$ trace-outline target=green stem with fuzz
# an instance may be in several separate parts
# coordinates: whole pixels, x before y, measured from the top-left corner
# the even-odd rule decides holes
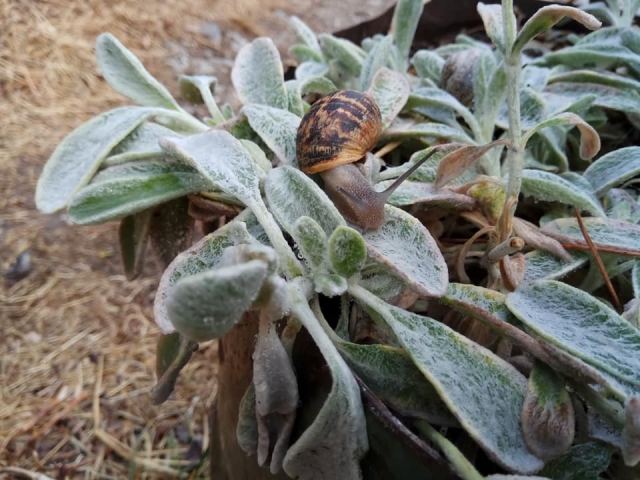
[[[503,31],[506,51],[504,62],[506,81],[508,116],[509,124],[508,133],[512,146],[507,153],[507,162],[509,166],[509,175],[507,187],[505,207],[510,209],[508,216],[513,217],[517,204],[517,200],[521,189],[524,165],[524,146],[522,140],[520,94],[521,57],[519,53],[512,50],[516,37],[516,19],[513,8],[513,0],[502,0]],[[501,232],[504,238],[510,232]],[[512,222],[505,222],[506,226]]]

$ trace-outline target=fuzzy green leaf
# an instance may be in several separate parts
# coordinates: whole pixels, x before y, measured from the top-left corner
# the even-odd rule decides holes
[[[322,51],[326,59],[331,60],[335,60],[353,76],[360,76],[363,62],[366,56],[366,52],[350,41],[327,34],[322,34],[318,36]]]
[[[575,431],[575,419],[573,405],[565,384],[555,371],[543,363],[536,361],[529,377],[527,392],[522,414],[522,425],[525,442],[530,450],[538,457],[546,461],[563,455],[570,447],[573,442]]]
[[[485,127],[486,133],[493,133],[495,122],[498,114],[506,96],[506,79],[502,65],[496,60],[494,52],[482,49],[478,49],[479,53],[474,70],[473,89],[473,110],[481,126]],[[487,138],[492,138],[489,134]]]
[[[542,279],[555,279],[560,278],[575,270],[588,262],[589,256],[584,252],[574,251],[571,253],[572,257],[572,261],[568,262],[549,252],[541,250],[535,250],[525,254],[526,264],[525,276],[522,282],[527,282]]]
[[[336,274],[331,274],[321,273],[314,276],[314,289],[316,292],[329,297],[335,297],[341,295],[346,292],[348,285],[346,280],[343,276]]]
[[[446,293],[441,299],[442,302],[476,318],[483,319],[491,318],[491,323],[507,322],[505,323],[513,323],[514,319],[512,315],[505,304],[505,295],[496,291],[468,284],[450,283]]]
[[[154,318],[163,333],[170,333],[176,330],[169,319],[166,303],[171,288],[180,280],[196,274],[213,270],[219,262],[224,251],[228,247],[247,243],[256,242],[248,232],[245,224],[238,221],[232,221],[223,227],[206,236],[187,250],[176,257],[167,268],[162,275],[154,301]]]
[[[593,186],[597,195],[601,195],[613,187],[624,183],[640,174],[640,147],[626,147],[611,152],[601,157],[586,169],[584,176]]]
[[[322,270],[326,262],[327,244],[327,235],[320,225],[314,220],[307,216],[301,216],[296,220],[290,233],[296,242],[304,257],[314,271]]]
[[[177,359],[180,349],[180,337],[179,333],[176,332],[164,335],[160,335],[156,348],[156,375],[159,380],[172,363]]]
[[[591,295],[574,287],[552,280],[539,280],[532,283],[522,284],[518,289],[507,296],[507,307],[537,336],[591,365],[623,381],[634,385],[640,391],[640,382],[640,332],[615,312]]]
[[[65,207],[75,192],[88,183],[105,157],[139,125],[145,120],[158,112],[158,109],[130,106],[113,109],[93,118],[79,126],[63,139],[46,163],[37,183],[35,196],[36,206],[42,213],[53,213]]]
[[[600,28],[601,24],[595,17],[577,8],[557,5],[551,5],[540,8],[524,25],[517,36],[512,50],[518,55],[526,45],[526,44],[539,34],[548,30],[559,21],[565,17],[568,17],[580,23],[587,28],[593,30]]]
[[[389,198],[387,202],[396,207],[418,204],[422,204],[423,206],[434,207],[449,208],[457,210],[471,210],[475,205],[475,200],[469,196],[456,193],[448,189],[438,189],[429,183],[407,181],[397,188]],[[394,181],[388,180],[389,181],[379,182],[376,186],[377,190],[383,189],[391,185]]]
[[[578,188],[576,185],[555,174],[538,170],[525,169],[523,172],[522,189],[522,194],[531,196],[539,200],[557,202],[578,207],[581,210],[587,211],[595,215],[604,217],[606,215],[599,201],[592,192]]]
[[[384,133],[385,139],[424,138],[430,140],[444,139],[449,141],[472,145],[476,142],[463,131],[457,128],[440,123],[432,122],[426,122],[424,123],[396,123],[391,125]]]
[[[260,260],[252,260],[247,263],[224,267],[190,276],[180,280],[169,290],[166,305],[170,320],[177,331],[190,340],[198,342],[219,338],[238,322],[257,298],[267,275],[267,264]]]
[[[386,221],[380,228],[368,231],[364,236],[369,254],[374,260],[387,266],[396,275],[401,278],[415,291],[426,296],[441,296],[446,290],[448,282],[448,270],[444,259],[435,241],[427,229],[413,216],[395,207],[387,205],[385,209]]]
[[[296,221],[303,216],[309,217],[318,223],[322,228],[327,236],[331,235],[335,228],[346,223],[334,205],[322,190],[304,173],[291,167],[283,166],[272,170],[268,175],[264,188],[267,201],[271,212],[287,232],[293,232]]]
[[[370,88],[368,92],[376,103],[380,110],[382,119],[382,129],[386,130],[403,108],[410,94],[410,86],[404,75],[384,67],[379,69],[372,79]]]
[[[421,87],[414,90],[406,103],[405,110],[410,110],[419,107],[437,107],[452,110],[461,116],[468,124],[473,132],[479,132],[480,128],[475,118],[468,109],[463,105],[452,95],[442,89],[436,88]]]
[[[620,89],[603,85],[582,83],[562,83],[558,82],[550,85],[545,90],[545,94],[552,94],[557,97],[564,97],[566,102],[576,102],[589,96],[594,96],[593,105],[598,107],[610,109],[628,113],[640,114],[640,93],[632,89]]]
[[[363,238],[356,230],[346,226],[338,226],[331,235],[328,242],[328,254],[330,265],[335,272],[347,278],[351,277],[361,270],[367,258],[367,247]]]
[[[604,218],[590,218],[583,218],[587,231],[597,248],[615,248],[621,255],[626,253],[634,255],[640,254],[640,226],[628,222]],[[586,245],[582,232],[576,218],[561,218],[547,223],[542,228],[543,232],[563,243]]]
[[[398,61],[399,71],[405,72],[408,58],[419,21],[421,17],[424,5],[422,0],[401,0],[397,2],[391,24],[391,32],[393,40],[398,52]]]
[[[192,75],[194,76],[181,75],[179,83],[182,97],[195,104],[205,104],[207,107],[212,118],[212,122],[216,124],[223,123],[225,119],[218,106],[213,96],[213,92],[217,81],[217,77],[202,75]]]
[[[128,280],[134,280],[142,273],[144,265],[146,249],[149,239],[149,232],[152,215],[152,211],[147,210],[125,217],[121,222],[119,228],[119,241],[122,260],[125,273]]]
[[[547,464],[539,473],[554,480],[598,480],[601,478],[600,474],[604,472],[608,468],[611,458],[612,451],[610,447],[598,442],[591,442],[573,446],[564,456]]]
[[[441,75],[445,62],[443,58],[434,52],[427,50],[419,50],[413,55],[411,62],[420,78],[429,80],[433,82],[437,85],[440,83]]]
[[[251,127],[275,154],[282,163],[288,165],[297,166],[296,151],[296,137],[301,118],[291,112],[263,105],[248,105],[242,109],[241,113],[246,116]]]
[[[231,80],[240,99],[243,104],[260,104],[286,110],[288,105],[287,94],[284,82],[284,76],[282,62],[277,48],[271,39],[266,37],[261,37],[241,48],[237,55],[231,74]]]
[[[487,34],[498,50],[504,54],[506,53],[506,47],[503,32],[503,28],[502,7],[499,5],[489,5],[479,2],[477,8],[478,12],[481,17]]]
[[[256,167],[250,155],[240,142],[229,133],[223,130],[211,130],[206,132],[179,139],[169,138],[163,138],[160,143],[162,148],[172,155],[196,168],[203,177],[209,181],[211,185],[237,198],[245,204],[250,203],[261,202],[258,177]]]
[[[324,358],[331,373],[332,381],[331,390],[322,408],[311,425],[288,450],[283,463],[284,470],[291,478],[304,478],[310,480],[323,480],[327,478],[340,478],[346,480],[356,480],[361,478],[360,461],[368,449],[367,431],[359,388],[349,368],[323,329],[308,305],[306,296],[298,285],[289,283],[289,295],[292,305],[292,314],[299,320],[310,335]]]
[[[298,17],[294,15],[290,17],[290,23],[299,41],[303,42],[306,46],[310,48],[317,57],[318,61],[322,59],[322,52],[317,38],[314,32]]]
[[[146,161],[125,164],[111,167],[99,173],[92,183],[80,190],[72,199],[69,206],[69,216],[71,221],[77,224],[96,224],[133,214],[182,196],[209,188],[207,182],[191,167],[175,163]]]
[[[146,70],[138,58],[121,43],[116,37],[109,33],[103,33],[96,39],[96,54],[98,66],[104,77],[115,90],[142,106],[159,107],[175,110],[182,110],[169,91]]]
[[[534,473],[542,467],[543,463],[529,452],[524,444],[520,422],[520,416],[526,389],[526,379],[513,367],[502,359],[439,322],[387,304],[360,287],[350,287],[350,291],[358,300],[380,316],[393,331],[399,341],[464,428],[493,460],[510,470],[522,473]]]
[[[393,39],[390,35],[376,43],[363,62],[360,77],[360,85],[362,90],[369,89],[370,86],[374,77],[379,70],[384,67],[391,67],[395,64]]]
[[[409,355],[402,349],[386,345],[361,345],[343,341],[338,341],[336,346],[350,367],[381,400],[403,415],[417,418],[421,418],[438,425],[457,426],[458,423],[441,400],[435,390],[416,366]]]
[[[101,167],[107,167],[138,160],[153,159],[164,155],[160,147],[158,142],[161,137],[168,136],[175,136],[180,137],[181,135],[168,128],[162,126],[151,122],[143,122],[111,151],[108,157],[102,162]]]

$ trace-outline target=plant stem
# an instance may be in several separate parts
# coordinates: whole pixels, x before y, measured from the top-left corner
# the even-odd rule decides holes
[[[264,203],[251,200],[245,199],[245,203],[252,211],[264,229],[279,257],[281,261],[280,267],[288,280],[299,276],[303,274],[304,268],[288,244],[276,222]]]
[[[422,420],[415,423],[418,429],[426,438],[437,446],[451,464],[456,473],[464,480],[481,480],[484,478],[452,443],[446,438],[435,430],[428,422]]]
[[[201,94],[208,110],[212,118],[216,125],[223,123],[225,119],[220,110],[210,90],[207,88],[201,90]]]
[[[517,204],[517,200],[521,189],[524,164],[524,150],[522,142],[522,137],[520,99],[520,90],[521,58],[519,53],[512,51],[516,36],[516,20],[513,9],[513,0],[502,0],[503,31],[506,51],[504,62],[506,80],[507,100],[509,125],[508,132],[512,147],[507,153],[507,162],[509,166],[509,175],[506,194],[505,208],[509,208],[508,216],[513,217]],[[503,237],[510,232],[501,232]],[[506,225],[512,222],[505,222]]]

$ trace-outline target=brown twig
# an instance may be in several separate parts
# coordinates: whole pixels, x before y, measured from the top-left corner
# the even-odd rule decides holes
[[[576,217],[584,238],[587,243],[601,273],[605,282],[618,312],[622,312],[622,306],[620,301],[608,275],[606,269],[598,251],[591,238],[588,232],[578,209],[574,207]]]

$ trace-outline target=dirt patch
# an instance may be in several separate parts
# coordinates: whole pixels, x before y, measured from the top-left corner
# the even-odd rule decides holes
[[[159,407],[151,406],[148,393],[155,381],[155,344],[159,336],[150,312],[160,270],[150,261],[144,279],[126,282],[119,262],[116,223],[90,227],[71,226],[64,213],[44,217],[35,210],[33,195],[42,166],[57,143],[76,126],[102,111],[128,102],[108,87],[96,67],[93,46],[97,34],[109,30],[142,59],[147,69],[177,95],[177,75],[183,73],[214,74],[220,82],[216,95],[223,100],[234,102],[228,78],[234,56],[242,45],[258,35],[273,35],[283,55],[293,39],[286,18],[295,13],[317,31],[334,31],[380,14],[394,2],[383,0],[364,2],[328,0],[323,2],[272,0],[266,3],[249,0],[234,2],[195,0],[188,2],[149,0],[142,2],[89,0],[84,2],[0,0],[0,272],[8,273],[21,253],[24,278],[2,279],[0,297],[0,477],[17,478],[35,471],[56,477],[149,478],[199,477],[207,469],[202,465],[207,445],[207,403],[215,389],[216,343],[204,344],[182,375],[174,398]]]

